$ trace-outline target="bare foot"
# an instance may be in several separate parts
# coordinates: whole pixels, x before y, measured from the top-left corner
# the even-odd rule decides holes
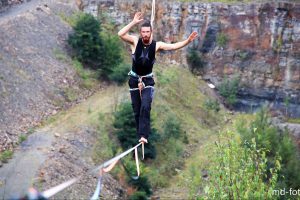
[[[140,142],[144,143],[148,143],[147,139],[146,139],[143,137],[141,137],[139,141]]]

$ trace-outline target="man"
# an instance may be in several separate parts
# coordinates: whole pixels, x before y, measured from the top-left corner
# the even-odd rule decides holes
[[[160,50],[174,50],[179,49],[185,46],[194,40],[197,36],[197,32],[191,33],[189,37],[185,40],[176,43],[170,44],[159,41],[159,42],[154,41],[152,35],[152,29],[151,25],[149,21],[143,21],[143,16],[141,12],[137,12],[134,17],[132,21],[118,32],[118,35],[121,39],[130,44],[131,49],[132,53],[132,69],[129,73],[130,77],[128,84],[129,83],[131,97],[133,110],[136,122],[137,133],[140,139],[139,142],[146,143],[150,132],[150,117],[151,105],[154,92],[154,83],[152,72],[153,65],[155,61],[155,54]],[[140,38],[136,36],[128,34],[129,30],[134,26],[142,22],[143,22],[140,28]]]

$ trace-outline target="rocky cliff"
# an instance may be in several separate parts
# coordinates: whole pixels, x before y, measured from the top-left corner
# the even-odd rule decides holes
[[[11,148],[13,143],[17,143],[21,134],[24,137],[30,128],[34,127],[47,117],[56,113],[63,107],[70,104],[83,96],[88,95],[88,91],[80,88],[80,80],[66,53],[66,42],[68,35],[72,30],[71,26],[61,19],[60,14],[68,15],[78,10],[61,2],[43,3],[35,3],[39,1],[32,1],[33,5],[29,3],[5,13],[0,16],[0,112],[0,152],[8,148]]]
[[[201,35],[194,43],[184,50],[162,55],[171,60],[186,64],[185,55],[188,48],[194,48],[202,54],[202,59],[205,64],[203,77],[217,86],[225,77],[231,78],[235,76],[240,76],[240,84],[239,95],[241,99],[242,106],[253,106],[266,101],[272,102],[273,107],[282,109],[285,105],[289,104],[289,109],[294,117],[300,117],[300,3],[290,2],[277,2],[232,4],[214,3],[184,3],[173,1],[156,1],[155,30],[155,39],[167,42],[175,42],[186,37],[194,30]],[[95,15],[105,13],[109,15],[118,25],[122,26],[130,22],[135,12],[141,10],[149,19],[151,12],[151,1],[130,0],[126,1],[116,0],[96,0],[94,1],[81,1],[82,9]],[[219,37],[223,37],[223,44],[217,42]]]

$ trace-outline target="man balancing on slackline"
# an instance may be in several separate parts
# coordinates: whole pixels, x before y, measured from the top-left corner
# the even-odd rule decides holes
[[[139,137],[139,142],[146,143],[149,135],[150,129],[150,117],[151,105],[154,92],[154,87],[153,87],[155,83],[153,79],[152,69],[155,62],[155,54],[160,50],[176,50],[181,48],[185,46],[194,40],[198,36],[197,32],[192,32],[187,39],[180,42],[170,44],[162,42],[161,41],[157,42],[153,40],[152,33],[152,29],[150,21],[143,20],[143,16],[141,12],[137,12],[134,17],[132,21],[118,32],[118,35],[121,39],[130,44],[132,53],[132,69],[129,73],[130,76],[128,84],[129,83],[132,105],[136,123],[137,133]],[[141,22],[140,31],[140,37],[128,34],[128,33],[131,28]]]

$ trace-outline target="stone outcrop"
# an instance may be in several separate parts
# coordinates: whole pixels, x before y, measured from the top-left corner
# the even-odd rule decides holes
[[[200,37],[185,49],[192,48],[197,49],[202,55],[203,60],[206,64],[204,70],[203,77],[216,85],[220,84],[225,76],[231,78],[237,75],[240,77],[240,87],[239,94],[241,98],[250,97],[278,102],[288,101],[290,105],[294,105],[296,109],[295,116],[300,116],[300,92],[300,3],[290,2],[279,2],[243,4],[205,3],[198,2],[194,3],[184,3],[173,1],[156,1],[155,30],[155,39],[167,42],[175,42],[187,37],[193,30],[197,31]],[[126,1],[116,0],[101,0],[87,1],[81,0],[85,6],[83,10],[95,15],[105,13],[109,15],[114,20],[116,24],[122,26],[130,22],[135,12],[140,10],[145,13],[146,18],[150,18],[151,10],[151,1],[146,1],[130,0]],[[185,55],[187,51],[178,51],[170,53],[162,53],[170,60],[174,60],[181,63],[186,64]],[[217,42],[223,36],[223,43]]]

